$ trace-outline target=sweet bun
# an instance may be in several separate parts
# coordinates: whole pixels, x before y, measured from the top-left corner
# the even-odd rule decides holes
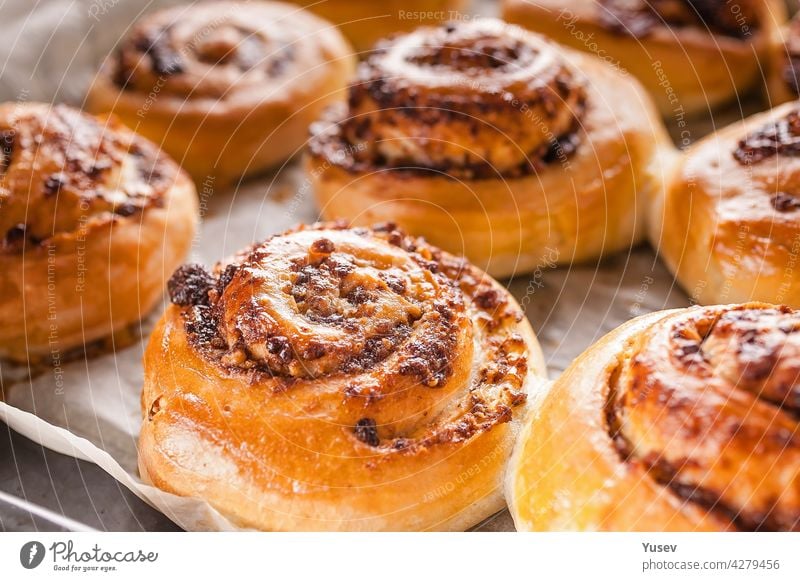
[[[62,361],[69,352],[126,329],[147,314],[161,298],[166,280],[188,252],[198,219],[195,187],[187,175],[152,144],[128,130],[114,119],[98,119],[65,106],[28,103],[0,104],[0,320],[0,356],[22,362],[44,360]]]
[[[800,314],[788,308],[753,302],[745,305],[698,307],[653,313],[632,320],[610,333],[576,359],[545,395],[523,432],[510,464],[508,487],[509,504],[518,531],[577,531],[800,531]]]
[[[725,128],[701,140],[686,151],[662,204],[653,204],[653,243],[668,267],[693,300],[702,304],[742,302],[757,300],[800,307],[800,270],[797,263],[800,240],[800,106],[796,103],[788,103],[765,113],[759,114]]]
[[[662,0],[503,0],[503,15],[505,19],[546,35],[567,46],[592,53],[636,76],[654,97],[663,115],[676,118],[699,112],[706,112],[723,103],[737,99],[761,83],[780,35],[780,27],[788,18],[783,0],[738,0],[734,2],[699,2]]]
[[[88,94],[88,108],[95,113],[112,112],[133,129],[156,142],[190,173],[198,184],[213,179],[216,185],[230,184],[243,176],[257,173],[281,163],[298,151],[307,139],[308,126],[326,106],[339,99],[355,64],[351,48],[334,26],[311,14],[286,3],[266,2],[205,2],[188,6],[179,6],[149,14],[137,22],[104,64]]]
[[[287,231],[245,250],[210,273],[198,265],[184,265],[169,283],[172,302],[150,339],[144,358],[143,422],[139,444],[141,476],[165,491],[204,499],[237,525],[265,530],[463,530],[503,508],[502,475],[530,395],[535,395],[544,374],[543,357],[531,328],[513,298],[501,286],[474,267],[392,227],[347,229],[341,224],[323,223]]]
[[[660,159],[673,151],[658,116],[636,82],[590,56],[559,47],[540,36],[492,18],[423,29],[385,41],[362,64],[350,89],[348,106],[334,107],[313,128],[305,165],[323,216],[361,225],[388,220],[454,254],[462,254],[490,274],[499,278],[534,269],[553,259],[560,264],[591,260],[628,247],[642,239],[646,201],[662,187]]]

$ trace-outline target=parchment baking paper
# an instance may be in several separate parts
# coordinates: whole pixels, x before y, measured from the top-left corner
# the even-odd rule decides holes
[[[170,495],[140,482],[136,466],[136,442],[141,420],[139,402],[142,377],[141,359],[144,339],[118,352],[80,360],[50,369],[36,377],[8,384],[18,369],[2,367],[6,403],[0,402],[0,418],[16,431],[48,448],[98,464],[116,479],[187,530],[233,530],[237,528],[204,502]],[[688,297],[675,288],[671,277],[649,248],[644,246],[597,263],[568,268],[555,268],[552,263],[544,263],[534,272],[507,284],[528,314],[545,352],[551,377],[556,377],[576,356],[605,333],[634,316],[655,310],[689,305]],[[1,3],[4,41],[0,46],[0,96],[4,100],[63,100],[79,106],[97,65],[140,12],[172,2],[156,2],[144,5],[116,0],[52,0],[39,4],[23,0]],[[300,222],[313,221],[316,217],[308,185],[295,163],[276,173],[243,185],[235,191],[217,191],[213,182],[204,184],[199,191],[204,222],[190,258],[209,265],[249,244]],[[482,530],[514,530],[508,513],[502,513],[481,526]],[[712,128],[708,120],[687,125],[693,140]],[[158,313],[141,325],[145,337]],[[744,111],[734,106],[730,116],[739,118]]]

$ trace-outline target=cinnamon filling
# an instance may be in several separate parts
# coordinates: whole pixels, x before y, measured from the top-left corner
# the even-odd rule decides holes
[[[685,319],[657,331],[665,336],[635,348],[639,349],[612,372],[605,416],[610,436],[625,463],[641,466],[654,481],[669,488],[679,497],[706,510],[739,530],[800,530],[800,488],[796,469],[800,460],[800,332],[800,316],[787,308],[753,307],[746,305],[727,310],[710,308],[688,314]],[[663,363],[664,341],[669,345],[669,363]]]
[[[178,176],[178,168],[161,155],[157,149],[113,121],[105,122],[65,106],[23,105],[7,109],[7,115],[0,119],[0,203],[4,211],[0,214],[0,232],[4,232],[3,249],[18,250],[26,242],[37,244],[57,234],[73,232],[87,228],[89,223],[130,216],[152,206],[160,206],[163,202],[163,194]]]
[[[377,167],[388,167],[407,172],[435,171],[462,178],[510,177],[533,174],[540,168],[572,155],[580,140],[580,122],[586,106],[586,92],[583,79],[558,55],[558,48],[533,34],[492,19],[421,29],[408,35],[397,37],[380,44],[359,70],[358,80],[350,86],[348,108],[329,112],[323,122],[312,127],[311,151],[352,172]]]
[[[111,74],[113,80],[121,89],[143,93],[168,94],[184,97],[211,97],[219,99],[229,98],[234,90],[280,77],[291,72],[289,67],[298,57],[295,45],[297,32],[275,26],[266,32],[264,27],[277,17],[270,8],[231,3],[226,10],[220,11],[218,5],[197,6],[188,13],[183,7],[157,12],[139,21],[117,51]]]
[[[251,374],[254,383],[267,382],[273,386],[273,393],[304,389],[345,378],[341,407],[353,410],[352,438],[367,446],[405,454],[439,444],[467,439],[513,417],[513,409],[525,401],[524,384],[528,370],[526,342],[518,335],[503,330],[518,323],[522,315],[494,290],[493,284],[471,266],[397,230],[394,225],[351,229],[339,224],[317,224],[275,236],[237,256],[231,264],[217,266],[213,274],[195,264],[179,268],[168,283],[171,301],[180,307],[189,344],[208,361],[230,374]],[[364,410],[381,410],[379,402],[390,399],[407,412],[391,425]],[[473,376],[471,358],[480,355],[482,362]],[[477,332],[483,345],[479,355],[473,352]],[[424,413],[414,413],[406,406],[420,406]]]
[[[784,118],[768,123],[758,130],[748,135],[740,141],[737,148],[733,153],[734,158],[742,165],[757,163],[776,155],[795,157],[800,154],[800,111],[794,110]]]

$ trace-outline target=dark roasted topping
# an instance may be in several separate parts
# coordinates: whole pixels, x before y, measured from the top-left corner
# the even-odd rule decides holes
[[[780,192],[771,197],[771,204],[778,212],[788,212],[800,208],[800,198],[784,192]]]
[[[182,6],[149,14],[135,24],[129,36],[123,40],[112,61],[109,76],[123,90],[147,93],[155,90],[159,93],[184,97],[212,97],[218,99],[228,99],[240,89],[291,73],[292,64],[302,57],[298,54],[315,47],[305,36],[308,31],[276,26],[270,31],[264,24],[277,20],[282,8],[253,3],[236,5],[234,10],[220,11],[216,5],[197,5],[189,12]],[[304,38],[303,48],[297,46],[298,38]]]
[[[758,130],[750,134],[739,142],[738,147],[733,154],[734,158],[742,165],[757,163],[775,155],[790,156],[800,155],[800,111],[794,110],[782,119],[768,123]]]
[[[581,139],[580,122],[586,107],[586,89],[583,77],[558,55],[558,48],[535,35],[493,19],[480,19],[439,28],[422,28],[409,35],[395,37],[379,45],[360,67],[357,81],[350,86],[348,105],[329,112],[326,119],[312,127],[311,152],[349,171],[366,171],[375,167],[389,167],[405,173],[435,172],[466,179],[529,176],[546,165],[567,159],[574,152]],[[432,76],[451,81],[439,83],[431,81]]]
[[[800,315],[788,308],[758,304],[729,307],[711,307],[690,310],[657,323],[645,338],[626,345],[627,355],[611,375],[606,414],[609,435],[623,460],[633,468],[642,470],[656,482],[670,489],[675,495],[730,523],[731,528],[742,530],[800,530],[800,490],[797,486],[796,469],[800,454]]]
[[[347,415],[339,420],[345,426],[360,416],[353,433],[361,441],[386,453],[411,453],[423,447],[467,439],[511,418],[514,408],[525,402],[525,381],[528,371],[526,342],[513,330],[521,315],[481,273],[462,259],[453,258],[388,224],[375,229],[350,229],[338,224],[317,224],[277,235],[236,256],[232,263],[215,267],[213,276],[197,265],[184,265],[169,282],[171,300],[180,306],[188,341],[205,359],[228,373],[251,374],[255,381],[273,381],[273,393],[302,392],[322,383],[326,397],[331,397],[331,386],[341,386],[334,407]],[[452,398],[452,416],[426,428],[388,426],[382,444],[375,421],[364,410],[377,405],[400,406],[407,415],[426,423],[427,411]],[[467,305],[477,297],[494,305],[488,317],[496,323],[489,327],[472,320],[473,310]],[[481,357],[481,374],[473,379],[471,357]],[[481,342],[482,348],[475,353],[475,341]]]
[[[489,310],[495,308],[499,305],[504,303],[506,299],[497,289],[491,287],[480,290],[476,295],[474,301],[480,308]]]
[[[142,35],[133,40],[134,47],[141,53],[150,59],[151,65],[155,73],[165,77],[170,75],[182,73],[184,69],[181,57],[170,45],[165,37],[169,35],[170,31],[170,27],[165,27]]]
[[[4,247],[17,247],[26,239],[26,224],[17,224],[6,231],[3,243]]]
[[[356,424],[354,430],[357,439],[366,444],[373,447],[379,446],[380,442],[375,420],[370,418],[361,418]]]
[[[101,120],[61,104],[54,106],[32,103],[17,103],[0,106],[0,211],[0,232],[6,232],[24,222],[28,239],[43,241],[55,236],[87,230],[149,208],[162,206],[164,196],[179,175],[179,168],[160,153],[156,147],[142,139],[113,119]]]
[[[329,255],[333,253],[335,249],[335,245],[329,239],[321,238],[314,241],[311,247],[311,251],[316,254]]]
[[[185,264],[178,268],[168,281],[168,290],[171,302],[179,306],[209,305],[209,291],[216,286],[216,282],[204,267],[199,264]]]
[[[234,264],[228,264],[224,269],[220,275],[219,280],[218,288],[218,292],[224,292],[225,289],[231,281],[236,273],[238,269],[238,265]]]
[[[266,342],[267,349],[270,354],[276,355],[281,362],[288,363],[294,359],[291,344],[287,338],[282,336],[274,336],[268,338]]]

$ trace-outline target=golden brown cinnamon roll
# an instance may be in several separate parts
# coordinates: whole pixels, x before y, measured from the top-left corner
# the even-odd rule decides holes
[[[800,270],[797,265],[800,245],[800,107],[797,103],[789,103],[726,128],[698,142],[686,152],[676,176],[667,190],[663,206],[653,205],[653,242],[667,265],[692,299],[702,304],[737,302],[756,300],[800,306]]]
[[[372,229],[322,223],[279,234],[244,251],[210,273],[197,265],[185,265],[170,281],[171,305],[152,336],[145,355],[144,419],[140,440],[140,472],[158,487],[182,495],[204,498],[237,524],[267,530],[459,530],[474,524],[502,508],[501,477],[528,397],[544,373],[541,352],[530,326],[512,297],[501,286],[474,267],[388,225]]]
[[[738,0],[734,2],[714,2],[706,0],[531,0],[503,0],[503,15],[505,19],[551,37],[559,43],[594,54],[636,76],[654,97],[663,115],[676,117],[704,111],[741,96],[760,83],[779,38],[779,29],[787,17],[783,0]]]
[[[657,159],[669,146],[660,122],[635,81],[622,76],[591,57],[563,49],[534,34],[491,18],[434,27],[384,41],[360,68],[356,82],[351,85],[348,109],[333,108],[324,121],[314,126],[306,166],[324,217],[346,218],[359,225],[389,219],[455,254],[463,254],[493,276],[506,276],[542,265],[545,256],[557,256],[560,263],[591,259],[631,246],[641,237],[643,198],[661,187]]]
[[[200,183],[210,176],[225,184],[283,162],[305,144],[308,126],[328,104],[343,98],[343,89],[355,63],[349,45],[331,24],[294,6],[278,2],[207,2],[158,11],[141,19],[102,68],[88,95],[88,108],[95,112],[113,112],[132,128],[161,145]]]
[[[458,19],[461,15],[460,11],[466,7],[467,0],[373,0],[366,2],[362,0],[293,0],[295,4],[300,4],[329,21],[336,23],[358,52],[364,52],[372,48],[377,41],[393,33],[410,31],[422,25],[428,25]]]
[[[153,145],[112,119],[101,120],[64,106],[10,103],[0,105],[0,312],[0,356],[20,361],[38,360],[48,356],[60,359],[69,351],[126,328],[151,310],[163,292],[165,281],[189,249],[197,218],[197,203],[194,185],[185,173]]]
[[[788,308],[752,303],[738,306],[699,307],[654,313],[640,317],[613,331],[581,355],[553,385],[523,433],[509,467],[509,502],[518,530],[700,531],[705,530],[800,531],[800,314]]]

